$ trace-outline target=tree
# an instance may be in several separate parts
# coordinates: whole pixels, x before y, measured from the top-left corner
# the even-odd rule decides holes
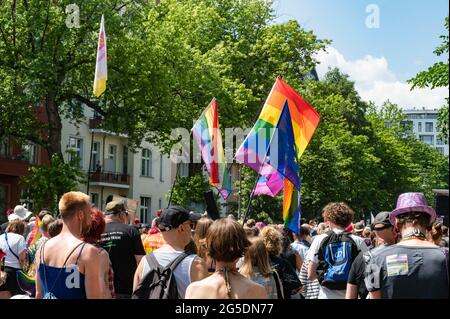
[[[51,166],[49,167],[44,166],[42,167],[33,166],[28,169],[30,174],[21,178],[21,182],[26,190],[26,196],[33,201],[34,209],[38,211],[45,207],[50,208],[52,212],[58,212],[58,199],[65,193],[69,191],[75,190],[78,183],[85,183],[86,179],[85,174],[80,172],[78,167],[79,163],[79,158],[72,156],[72,159],[66,163],[63,162],[60,157],[54,154],[51,159]]]
[[[449,64],[448,57],[446,62],[441,61],[437,62],[432,66],[428,68],[428,70],[419,72],[416,76],[407,82],[412,84],[411,89],[429,87],[433,89],[437,87],[449,87]],[[438,126],[440,130],[440,136],[447,144],[449,139],[449,100],[447,97],[446,99],[448,103],[440,108],[438,116]],[[441,35],[442,43],[440,46],[435,49],[434,53],[439,56],[449,52],[449,37],[448,33],[449,29],[449,19],[448,15],[445,19],[445,27],[447,31],[447,34]]]

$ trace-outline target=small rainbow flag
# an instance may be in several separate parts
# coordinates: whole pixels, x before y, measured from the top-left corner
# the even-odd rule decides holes
[[[29,238],[27,242],[28,247],[29,247],[36,243],[41,237],[41,231],[42,221],[38,218],[40,217],[36,216],[35,223],[32,230]]]
[[[216,99],[214,97],[213,99],[195,123],[192,129],[193,135],[199,147],[209,175],[209,184],[216,187],[223,198],[227,199],[232,192],[230,176],[229,176],[225,159],[224,152],[218,118],[218,111]]]
[[[284,179],[283,207],[283,216],[284,226],[296,234],[300,234],[300,217],[301,213],[300,194],[299,190],[294,186],[294,184],[287,179]]]

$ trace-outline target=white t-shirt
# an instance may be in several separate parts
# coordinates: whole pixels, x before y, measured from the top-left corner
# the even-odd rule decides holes
[[[329,235],[325,234],[327,233],[315,236],[306,257],[306,259],[313,262],[317,264],[319,263],[318,254],[322,241]],[[346,290],[334,290],[321,286],[319,294],[318,299],[345,299]],[[363,253],[368,251],[368,248],[363,238],[352,234],[350,236],[354,241],[359,250],[363,252]],[[336,234],[344,232],[343,230],[333,229]]]
[[[6,233],[1,235],[0,236],[0,247],[5,254],[6,252],[5,262],[5,266],[10,267],[17,269],[22,269],[19,261],[9,249],[5,239]],[[10,246],[12,251],[19,257],[22,252],[26,249],[26,245],[25,238],[21,235],[13,233],[7,233],[8,238],[8,242]]]

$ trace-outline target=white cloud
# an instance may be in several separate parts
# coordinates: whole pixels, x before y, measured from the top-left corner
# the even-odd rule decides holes
[[[448,88],[426,89],[418,89],[410,90],[412,85],[399,81],[396,77],[393,71],[389,69],[388,62],[385,57],[374,57],[368,54],[362,58],[354,60],[347,60],[338,50],[333,47],[328,47],[326,52],[320,52],[316,57],[320,64],[316,67],[319,77],[323,77],[330,67],[337,67],[344,73],[348,74],[351,80],[355,82],[355,87],[363,100],[375,102],[378,106],[388,99],[405,109],[426,107],[427,109],[440,108],[445,102],[444,98],[448,97]]]

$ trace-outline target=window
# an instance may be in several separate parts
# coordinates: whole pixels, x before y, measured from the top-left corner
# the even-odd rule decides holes
[[[178,176],[182,177],[186,177],[189,176],[189,164],[187,163],[179,163],[178,170]]]
[[[422,122],[418,122],[418,132],[422,132]]]
[[[37,145],[33,144],[25,144],[27,145],[22,145],[22,159],[25,160],[31,164],[37,164]]]
[[[440,131],[440,130],[438,126],[439,125],[436,125],[435,130],[435,131],[439,133]]]
[[[125,146],[123,148],[123,156],[122,173],[124,174],[128,174],[128,148],[129,147]]]
[[[97,193],[91,193],[91,200],[92,204],[98,208],[99,208],[99,194]]]
[[[140,222],[143,223],[147,223],[150,218],[148,217],[150,211],[151,213],[151,197],[140,197]]]
[[[164,182],[163,168],[163,164],[164,158],[163,154],[160,154],[160,181],[163,182]]]
[[[116,172],[116,162],[117,146],[112,144],[110,144],[108,148],[108,152],[105,167],[107,172]]]
[[[158,205],[159,209],[162,209],[162,198],[159,198]]]
[[[444,155],[444,148],[442,147],[436,147],[436,148],[440,153]]]
[[[74,153],[75,154],[69,153],[69,161],[71,161],[72,160],[74,156],[79,158],[79,165],[80,169],[82,167],[83,157],[83,139],[71,137],[70,136],[69,141],[68,149],[73,151]]]
[[[91,171],[96,171],[99,167],[101,171],[101,166],[99,153],[100,151],[100,142],[93,142],[92,148],[91,161]]]
[[[425,125],[425,132],[433,132],[433,122],[426,122]]]
[[[421,141],[426,144],[431,145],[435,144],[434,143],[434,136],[432,135],[420,135],[419,138],[420,136],[420,141]]]
[[[141,176],[152,177],[152,154],[151,150],[147,149],[142,149],[141,171]]]

